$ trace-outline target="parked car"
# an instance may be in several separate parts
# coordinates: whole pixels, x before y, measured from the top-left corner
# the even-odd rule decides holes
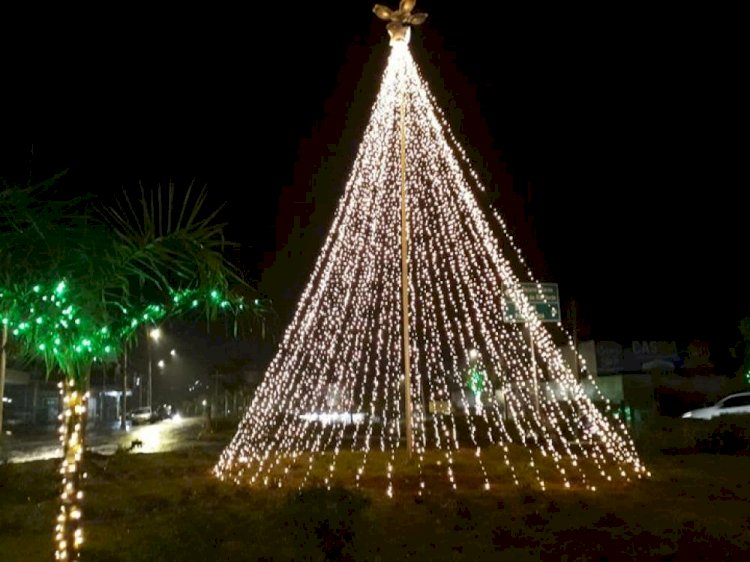
[[[155,412],[155,420],[162,420],[169,419],[173,418],[176,413],[175,408],[170,404],[163,404],[158,406]]]
[[[152,412],[151,407],[141,407],[130,411],[127,415],[127,419],[128,419],[135,425],[146,423],[150,423],[156,419]]]
[[[750,392],[742,392],[729,395],[723,398],[711,406],[696,409],[683,413],[682,418],[700,419],[707,420],[721,415],[736,414],[750,414]]]

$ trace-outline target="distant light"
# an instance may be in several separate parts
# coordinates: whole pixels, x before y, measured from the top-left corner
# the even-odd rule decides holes
[[[157,364],[160,369],[163,369],[165,366],[165,361],[163,360],[159,360]]]
[[[170,355],[173,357],[176,356],[176,351],[175,349],[171,349],[170,351]]]
[[[338,423],[346,425],[351,424],[360,424],[364,422],[365,418],[365,413],[361,412],[345,412],[325,413],[311,412],[309,413],[302,414],[298,417],[306,421],[320,421],[324,427],[334,423]]]
[[[479,352],[475,349],[471,349],[469,352],[469,359],[473,361],[479,358]]]
[[[153,328],[149,333],[149,335],[154,341],[158,341],[162,335],[161,332],[160,328],[156,327],[158,328]]]
[[[204,399],[202,402],[202,405],[205,406],[207,405],[207,400]]]

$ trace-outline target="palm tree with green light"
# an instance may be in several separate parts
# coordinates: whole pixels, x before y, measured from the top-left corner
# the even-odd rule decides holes
[[[265,303],[225,258],[224,225],[218,221],[218,211],[206,212],[207,190],[190,188],[179,198],[173,185],[148,191],[141,187],[136,199],[126,193],[114,204],[106,207],[87,197],[64,198],[57,195],[54,179],[37,185],[24,187],[6,186],[0,192],[0,305],[4,338],[17,341],[26,356],[44,361],[48,374],[58,377],[63,403],[60,432],[63,451],[61,500],[55,531],[56,556],[65,559],[77,559],[83,542],[81,519],[81,465],[85,444],[87,390],[92,364],[117,360],[142,329],[174,317],[199,314],[211,321],[221,316],[242,320],[243,325],[262,322],[266,309]]]

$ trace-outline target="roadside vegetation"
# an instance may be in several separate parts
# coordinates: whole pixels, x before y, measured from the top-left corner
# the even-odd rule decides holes
[[[406,468],[406,460],[398,457],[393,500],[386,497],[384,478],[376,476],[375,465],[386,460],[373,453],[373,478],[364,478],[362,488],[334,483],[327,491],[324,471],[313,473],[306,488],[251,489],[217,481],[210,473],[219,451],[231,436],[231,428],[203,436],[211,442],[177,452],[149,455],[120,452],[108,457],[89,454],[85,484],[86,542],[81,559],[94,561],[223,560],[509,560],[740,560],[750,549],[750,477],[750,447],[704,453],[697,444],[716,443],[705,436],[731,434],[734,448],[739,435],[747,435],[741,420],[703,424],[682,420],[658,418],[636,436],[652,477],[644,481],[610,483],[596,492],[551,486],[544,493],[535,488],[533,474],[520,474],[520,486],[501,482],[488,492],[475,491],[478,486],[460,485],[457,492],[450,491],[443,471],[426,472],[427,492],[421,499],[412,493],[415,472]],[[52,461],[0,465],[0,550],[4,562],[50,560],[53,546],[47,534],[55,513],[58,482]],[[337,461],[342,467],[359,460],[344,452]]]

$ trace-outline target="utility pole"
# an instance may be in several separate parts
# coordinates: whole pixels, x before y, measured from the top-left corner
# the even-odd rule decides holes
[[[6,375],[6,346],[8,338],[8,332],[7,323],[3,323],[2,338],[2,348],[0,352],[0,435],[2,434],[3,422],[4,400],[4,390]]]
[[[574,299],[570,301],[569,308],[569,318],[572,335],[573,346],[574,350],[573,357],[573,372],[576,380],[580,380],[580,371],[578,355],[578,345],[577,322],[577,304]]]
[[[102,385],[102,390],[100,394],[100,400],[101,404],[100,409],[100,421],[104,422],[105,420],[106,410],[105,406],[106,402],[106,388],[107,368],[107,364],[103,362],[102,367],[103,376]]]
[[[148,381],[148,388],[147,397],[148,407],[152,409],[152,361],[151,340],[151,336],[146,325],[144,325],[145,337],[146,337],[147,359],[148,363],[147,367]]]
[[[527,326],[529,337],[529,343],[531,355],[531,365],[533,380],[533,398],[535,410],[538,414],[540,410],[539,395],[539,390],[537,366],[533,334],[531,329]]]
[[[214,375],[214,397],[213,401],[212,408],[215,414],[218,409],[218,402],[219,380],[219,373],[217,369]]]
[[[127,395],[127,368],[128,358],[127,349],[125,349],[123,360],[123,365],[122,369],[123,373],[122,401],[122,407],[120,425],[121,430],[126,430]]]

